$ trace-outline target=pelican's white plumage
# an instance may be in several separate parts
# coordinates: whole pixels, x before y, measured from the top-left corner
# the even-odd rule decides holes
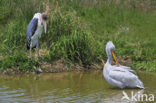
[[[125,87],[132,88],[144,88],[143,84],[139,79],[135,72],[136,71],[134,71],[129,67],[124,66],[120,65],[119,66],[116,60],[115,56],[114,54],[114,58],[115,60],[117,65],[111,65],[112,63],[112,57],[113,53],[111,52],[115,52],[115,48],[114,44],[110,41],[106,44],[106,51],[108,58],[103,70],[103,73],[104,77],[108,83],[114,86],[121,88],[127,88]]]

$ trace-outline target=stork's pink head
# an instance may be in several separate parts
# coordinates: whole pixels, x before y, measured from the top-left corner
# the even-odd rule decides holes
[[[42,20],[44,27],[45,33],[46,35],[47,28],[47,23],[46,22],[47,18],[47,14],[46,13],[42,13]]]

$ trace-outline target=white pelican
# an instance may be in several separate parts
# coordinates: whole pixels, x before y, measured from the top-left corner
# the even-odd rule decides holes
[[[43,29],[43,25],[44,27],[45,33],[46,35],[46,31],[47,23],[46,25],[47,15],[44,13],[40,14],[42,13],[35,13],[34,17],[32,19],[29,24],[27,28],[27,50],[30,49],[30,56],[31,58],[31,54],[32,48],[33,48],[37,46],[37,58],[39,55],[39,40],[41,37],[41,36]]]
[[[135,71],[134,71],[129,67],[123,66],[118,64],[115,53],[115,48],[114,44],[110,41],[106,44],[106,51],[108,58],[106,63],[103,69],[103,73],[104,77],[108,83],[109,83],[114,86],[118,87],[122,89],[127,87],[128,88],[144,88],[143,84],[136,74]],[[116,64],[117,65],[111,65],[112,63],[112,55],[114,60]]]

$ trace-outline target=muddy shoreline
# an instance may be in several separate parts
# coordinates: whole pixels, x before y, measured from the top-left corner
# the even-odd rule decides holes
[[[23,74],[33,74],[48,73],[55,73],[66,72],[70,72],[74,71],[75,72],[82,71],[86,71],[91,69],[98,70],[102,70],[103,68],[103,66],[98,64],[91,64],[91,65],[86,67],[78,65],[79,64],[67,64],[61,60],[56,61],[54,64],[51,64],[47,62],[44,62],[40,63],[42,62],[38,63],[41,65],[34,71],[19,71],[18,69],[14,68],[9,68],[5,70],[0,70],[0,74],[10,75]]]
[[[92,63],[92,64],[88,66],[84,66],[77,64],[71,64],[73,63],[67,64],[69,63],[62,61],[64,60],[58,60],[56,61],[52,64],[49,63],[44,61],[38,63],[41,65],[35,69],[37,70],[31,71],[21,71],[16,68],[9,68],[4,70],[0,70],[0,74],[9,75],[27,74],[33,74],[48,73],[55,73],[66,72],[70,72],[75,71],[73,72],[85,71],[92,70],[90,69],[97,70],[103,70],[103,68],[105,64],[106,61],[102,60],[101,61],[99,64]],[[130,59],[126,59],[124,60],[120,58],[118,60],[121,65],[131,66],[132,62]]]

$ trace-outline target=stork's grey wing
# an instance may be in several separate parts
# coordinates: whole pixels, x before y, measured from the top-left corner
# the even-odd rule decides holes
[[[29,24],[27,28],[27,35],[28,37],[31,36],[29,37],[33,36],[37,28],[38,23],[38,19],[37,18],[33,18]]]
[[[31,38],[34,34],[37,28],[38,23],[38,19],[37,18],[33,18],[29,24],[27,28],[27,49],[31,48],[30,47],[30,44]]]

